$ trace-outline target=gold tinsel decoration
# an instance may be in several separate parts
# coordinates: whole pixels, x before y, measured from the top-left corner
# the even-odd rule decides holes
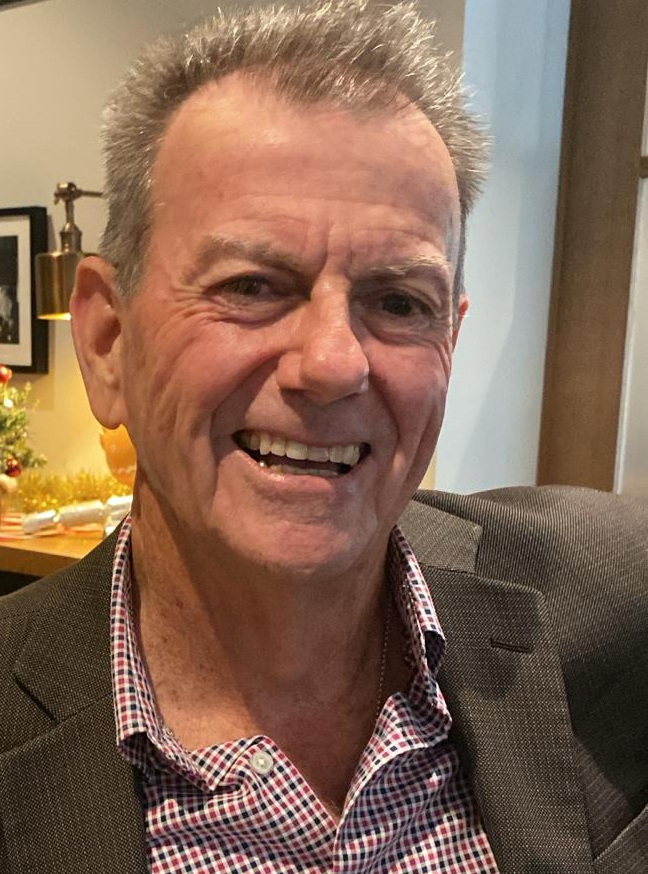
[[[23,513],[30,513],[53,509],[57,510],[63,506],[93,500],[107,501],[111,496],[122,496],[130,494],[131,490],[112,476],[83,471],[68,475],[63,475],[30,470],[24,472],[20,478],[18,491],[12,496],[9,509]]]

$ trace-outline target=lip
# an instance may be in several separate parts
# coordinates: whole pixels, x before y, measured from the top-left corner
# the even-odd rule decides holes
[[[355,490],[358,481],[363,475],[366,468],[366,463],[371,456],[370,452],[353,468],[344,474],[330,478],[313,475],[298,475],[273,471],[273,467],[262,467],[232,439],[233,455],[244,464],[245,473],[253,476],[257,485],[266,484],[275,488],[285,488],[294,492],[331,494],[333,492]]]
[[[273,468],[279,466],[304,468],[310,466],[321,469],[321,473],[337,473],[345,477],[371,454],[371,446],[368,442],[340,443],[327,444],[321,439],[311,443],[299,441],[285,433],[245,429],[234,432],[230,437],[240,449],[262,467],[266,467],[266,460],[272,462],[268,466]],[[285,476],[293,474],[282,472]]]

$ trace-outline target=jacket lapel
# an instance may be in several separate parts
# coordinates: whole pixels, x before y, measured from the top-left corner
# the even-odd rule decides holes
[[[64,582],[51,585],[14,669],[14,678],[28,696],[52,718],[51,729],[0,756],[0,801],[9,872],[46,871],[50,874],[141,874],[147,872],[144,827],[133,769],[123,760],[117,751],[110,672],[109,640],[110,580],[115,538],[111,538],[85,560],[63,574]]]
[[[559,659],[551,635],[551,625],[542,594],[532,587],[479,577],[475,571],[481,529],[478,525],[413,502],[403,520],[403,526],[418,559],[431,592],[448,643],[439,681],[453,719],[453,740],[473,785],[484,826],[502,874],[592,874],[593,866],[582,795],[573,754],[573,738]]]

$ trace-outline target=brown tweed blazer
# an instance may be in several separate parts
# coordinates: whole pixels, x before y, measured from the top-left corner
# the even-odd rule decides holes
[[[440,678],[454,720],[453,737],[473,783],[485,826],[502,874],[647,874],[648,858],[648,512],[631,503],[586,490],[522,488],[465,496],[420,492],[402,520],[431,590],[449,645]],[[116,752],[109,665],[109,592],[114,539],[109,539],[81,563],[0,600],[0,871],[4,874],[146,874],[146,853],[137,776]]]

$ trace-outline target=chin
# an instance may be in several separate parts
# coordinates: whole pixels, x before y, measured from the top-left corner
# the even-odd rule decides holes
[[[295,579],[332,578],[356,570],[366,564],[366,552],[352,532],[346,533],[329,530],[313,530],[313,526],[284,526],[283,532],[276,530],[271,541],[261,538],[230,541],[230,548],[248,563],[256,566],[274,575]]]

